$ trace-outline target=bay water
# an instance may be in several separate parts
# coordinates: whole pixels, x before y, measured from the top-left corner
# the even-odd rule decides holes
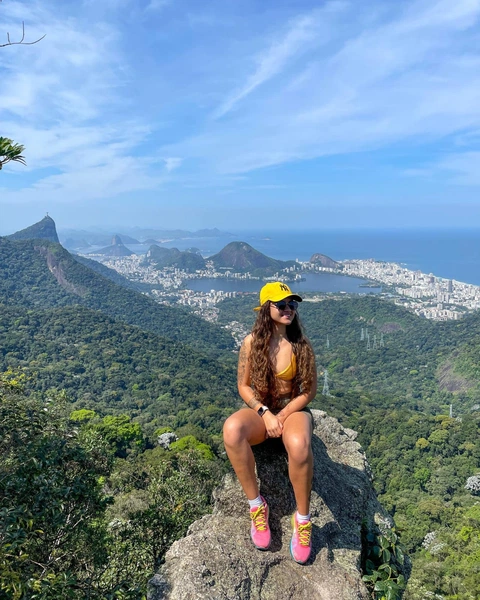
[[[349,230],[271,231],[232,231],[230,236],[211,238],[194,238],[170,241],[165,243],[165,247],[176,247],[181,250],[193,247],[198,248],[204,256],[209,256],[219,251],[230,241],[244,241],[268,256],[282,260],[309,260],[314,253],[324,254],[335,260],[355,259],[373,259],[399,263],[411,270],[419,270],[425,273],[433,273],[435,276],[480,285],[480,228],[470,229],[436,229]]]
[[[382,287],[363,287],[366,280],[327,273],[308,273],[304,274],[304,281],[296,281],[289,284],[296,293],[309,292],[338,293],[359,293],[363,294],[370,293],[375,294],[382,291]],[[185,289],[189,289],[201,292],[217,291],[232,292],[258,292],[265,283],[264,281],[247,279],[203,278],[198,279],[189,279],[184,282]]]

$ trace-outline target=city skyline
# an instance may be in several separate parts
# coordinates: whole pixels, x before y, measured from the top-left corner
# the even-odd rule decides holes
[[[0,236],[38,222],[48,211],[60,228],[148,226],[194,230],[212,226],[225,230],[305,228],[470,227],[480,222],[480,148],[480,51],[475,41],[479,33],[480,0],[403,0],[398,3],[295,0],[208,1],[136,0],[64,2],[57,0],[4,0],[0,5],[0,43],[19,38],[24,20],[27,41],[46,35],[37,45],[0,48],[0,135],[25,145],[26,166],[7,164],[0,173]]]

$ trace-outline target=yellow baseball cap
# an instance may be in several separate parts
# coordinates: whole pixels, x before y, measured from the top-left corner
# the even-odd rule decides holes
[[[260,291],[260,306],[253,309],[258,312],[267,301],[277,302],[285,298],[290,297],[298,302],[302,302],[302,298],[299,296],[293,293],[287,284],[283,282],[270,282],[265,284]]]

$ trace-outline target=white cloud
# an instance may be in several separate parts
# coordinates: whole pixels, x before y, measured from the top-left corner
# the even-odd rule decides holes
[[[113,198],[129,192],[156,189],[168,180],[166,175],[162,175],[160,169],[158,175],[150,175],[150,169],[151,165],[148,161],[131,157],[114,157],[106,163],[82,167],[75,170],[43,178],[33,185],[13,191],[0,187],[0,196],[4,202],[16,205],[39,202],[43,204],[46,200],[51,203],[66,204],[72,204],[96,199]]]
[[[219,107],[215,113],[215,117],[219,118],[231,110],[239,102],[254,91],[258,87],[280,73],[289,60],[295,55],[300,52],[305,52],[307,44],[314,39],[316,20],[314,16],[303,16],[295,21],[284,36],[280,40],[273,42],[269,48],[260,56],[255,59],[258,65],[254,73],[250,76],[245,84],[231,96]]]
[[[147,6],[145,10],[148,11],[157,11],[161,10],[167,6],[171,3],[171,0],[151,0]]]
[[[158,188],[167,183],[180,188],[247,190],[241,173],[338,154],[348,154],[409,144],[418,148],[442,141],[448,158],[435,164],[428,154],[407,170],[411,176],[446,173],[450,181],[473,184],[480,119],[480,49],[477,43],[480,14],[480,0],[406,0],[402,2],[326,2],[295,14],[297,4],[266,1],[252,13],[238,14],[232,4],[214,0],[201,7],[192,0],[179,3],[162,1],[106,0],[99,15],[92,0],[73,6],[58,0],[7,1],[0,5],[1,31],[15,32],[23,19],[30,39],[47,33],[47,37],[36,46],[3,49],[0,67],[0,133],[26,145],[27,168],[9,165],[2,172],[2,180],[18,187],[23,172],[29,181],[19,191],[1,190],[2,202],[51,197],[71,202]],[[279,182],[261,181],[257,189],[275,189]],[[454,154],[461,143],[463,155]]]
[[[409,141],[417,145],[480,126],[480,50],[475,42],[480,13],[480,0],[460,0],[454,4],[443,0],[389,4],[388,13],[373,10],[370,19],[363,17],[364,5],[351,4],[347,15],[344,10],[331,13],[328,23],[331,39],[310,44],[307,55],[294,62],[297,53],[303,53],[301,39],[315,38],[313,33],[326,16],[300,20],[279,44],[265,47],[264,61],[242,87],[221,105],[216,116],[231,112],[227,121],[221,119],[209,124],[205,132],[167,148],[167,152],[203,161],[219,173],[239,173],[295,161],[380,148]],[[241,110],[231,111],[242,100]]]
[[[119,35],[114,26],[103,22],[92,23],[88,25],[78,18],[64,18],[47,9],[49,5],[37,1],[27,5],[13,2],[8,16],[13,19],[20,14],[27,22],[36,21],[36,30],[49,32],[47,37],[35,47],[3,49],[0,70],[0,110],[1,134],[21,142],[26,148],[27,171],[34,174],[41,169],[54,169],[58,174],[47,176],[39,175],[36,182],[14,192],[4,189],[0,194],[3,201],[32,201],[47,196],[68,202],[114,196],[130,191],[156,188],[163,183],[167,169],[157,161],[137,156],[139,147],[150,135],[151,127],[143,123],[140,113],[132,114],[124,95],[118,92],[128,84],[129,74],[118,43]],[[5,167],[2,177],[7,177],[9,169]]]

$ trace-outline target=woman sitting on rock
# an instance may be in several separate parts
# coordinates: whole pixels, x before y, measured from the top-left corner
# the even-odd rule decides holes
[[[286,284],[279,281],[265,284],[260,293],[260,307],[253,309],[259,312],[251,334],[244,339],[239,353],[238,374],[238,391],[247,406],[230,416],[224,424],[224,443],[230,461],[247,497],[250,507],[252,541],[257,549],[266,550],[270,547],[271,536],[268,521],[269,511],[267,502],[259,493],[255,472],[255,461],[251,446],[262,443],[268,438],[281,438],[288,454],[289,477],[293,487],[297,508],[292,518],[293,533],[290,548],[293,559],[302,565],[308,561],[311,550],[311,524],[309,510],[310,496],[313,472],[313,456],[311,447],[312,425],[311,415],[305,407],[315,397],[317,386],[315,359],[311,345],[303,333],[297,313],[298,304],[303,299],[292,292]]]

